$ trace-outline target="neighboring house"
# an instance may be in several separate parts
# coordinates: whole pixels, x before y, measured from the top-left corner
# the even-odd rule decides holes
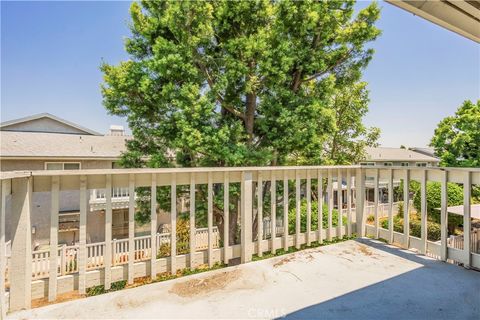
[[[416,167],[434,167],[439,165],[439,159],[433,156],[433,150],[426,148],[414,148],[408,149],[400,148],[378,147],[366,147],[366,159],[360,163],[361,165],[372,166],[393,166]],[[388,186],[386,181],[379,180],[379,202],[384,203],[388,202]],[[374,181],[372,177],[368,177],[366,181],[367,188],[366,190],[368,202],[374,202]],[[394,180],[394,187],[400,186],[400,180]],[[394,201],[400,200],[394,197]]]
[[[123,126],[111,126],[109,134],[104,135],[47,113],[0,123],[0,171],[27,170],[68,170],[91,169],[108,169],[115,168],[122,153],[126,150],[125,141],[131,137],[124,135]],[[59,214],[59,243],[71,244],[78,241],[79,219],[79,191],[62,191]],[[33,197],[32,234],[32,244],[34,248],[48,245],[50,225],[50,192],[34,192]],[[105,198],[105,189],[90,190],[88,201],[90,212],[87,218],[87,242],[98,242],[104,240]],[[112,226],[112,233],[114,238],[123,238],[128,236],[128,204],[129,196],[127,188],[113,188],[112,193],[113,221]],[[160,225],[170,219],[167,215],[161,214],[158,219]],[[140,233],[146,228],[137,227],[135,232]],[[7,225],[7,239],[9,230]]]
[[[426,153],[426,151],[420,152],[419,149],[426,150],[427,148],[404,149],[402,148],[374,147],[366,147],[366,159],[359,164],[365,165],[386,166],[414,166],[425,167],[438,166],[439,159]]]

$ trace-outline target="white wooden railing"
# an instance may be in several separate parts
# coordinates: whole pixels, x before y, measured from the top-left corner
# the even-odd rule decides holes
[[[58,275],[64,275],[78,272],[78,253],[79,245],[69,246],[64,245],[59,248]],[[44,249],[38,250],[32,252],[32,279],[40,279],[49,277],[50,249]],[[87,244],[87,270],[92,270],[104,267],[104,252],[105,242]],[[128,263],[129,251],[129,239],[114,239],[112,242],[112,266]],[[134,239],[135,248],[134,259],[135,262],[148,260],[151,259],[151,236],[141,236]],[[198,251],[204,250],[208,249],[208,228],[198,228],[196,232],[195,244]],[[170,245],[170,233],[157,233],[156,238],[156,248],[160,248],[164,244]],[[218,227],[213,227],[213,248],[219,248],[220,242],[220,237]]]
[[[122,280],[133,283],[134,277],[155,276],[162,272],[174,272],[183,268],[194,268],[205,263],[210,266],[221,261],[227,263],[233,258],[239,258],[242,263],[251,261],[253,254],[261,255],[265,252],[311,244],[315,241],[321,242],[356,232],[359,237],[367,235],[438,257],[443,260],[453,260],[469,267],[480,268],[480,255],[472,252],[471,219],[471,185],[480,183],[480,169],[463,168],[328,166],[305,166],[297,167],[190,168],[47,171],[1,173],[0,257],[5,257],[5,220],[9,219],[22,227],[13,226],[12,252],[9,269],[10,296],[9,305],[10,311],[30,307],[29,296],[33,299],[48,297],[49,301],[55,301],[59,287],[64,292],[77,288],[82,295],[88,287],[102,284],[109,290],[112,282]],[[115,188],[128,188],[128,206],[129,219],[133,220],[136,204],[134,190],[138,187],[151,188],[151,232],[149,236],[135,238],[131,228],[127,240],[113,240],[111,227]],[[408,206],[404,206],[404,232],[400,233],[393,231],[393,181],[402,180],[406,189],[412,179],[420,182],[422,203],[420,213],[422,229],[421,238],[410,236]],[[58,208],[61,191],[80,191],[79,242],[75,247],[58,247]],[[50,246],[49,251],[31,252],[31,218],[36,208],[32,202],[32,192],[46,192],[51,203]],[[449,182],[464,185],[463,247],[447,246],[447,186]],[[105,189],[105,242],[86,244],[87,234],[88,191]],[[438,244],[427,240],[426,181],[435,181],[441,184],[441,240]],[[187,254],[177,255],[177,189],[181,185],[186,191],[190,206],[189,229],[191,240]],[[170,223],[172,227],[169,235],[157,235],[157,187],[169,187],[171,196]],[[283,223],[283,230],[268,238],[262,222],[254,228],[254,220],[263,221],[264,217],[271,217],[271,225],[276,225],[277,214],[286,222],[291,211],[295,213],[294,226]],[[380,227],[381,210],[378,196],[379,184],[387,185],[390,205],[386,207],[389,229]],[[338,193],[338,203],[343,203],[342,215],[338,216],[337,226],[333,228],[334,181],[346,181],[346,195]],[[224,239],[230,239],[230,225],[239,223],[239,235],[234,243],[219,241],[214,232],[214,212],[216,222],[220,217],[224,221],[222,233]],[[366,226],[366,179],[375,188],[374,223]],[[197,233],[195,220],[196,214],[195,199],[202,196],[206,207],[207,229]],[[319,221],[323,221],[323,206],[327,207],[327,225],[316,230],[312,229],[312,200],[317,202]],[[163,242],[169,244],[170,257],[157,257],[156,253]],[[306,232],[302,232],[301,207],[302,202],[306,204]],[[264,207],[265,193],[278,200],[271,203],[268,209]],[[241,208],[235,215],[239,219],[230,221],[230,207]],[[0,298],[4,298],[5,278],[0,276]],[[230,194],[231,183],[240,193],[239,200]],[[4,275],[7,267],[4,259],[0,259],[0,275]],[[214,198],[220,191],[224,200],[223,209]],[[220,183],[224,188],[213,188]],[[408,197],[409,189],[402,193]],[[409,204],[410,198],[403,201]]]

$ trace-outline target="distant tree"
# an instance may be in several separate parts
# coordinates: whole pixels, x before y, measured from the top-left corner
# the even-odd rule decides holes
[[[435,154],[441,158],[440,164],[444,166],[465,167],[480,167],[480,99],[476,104],[470,101],[465,101],[456,112],[454,116],[450,116],[443,119],[438,125],[430,144],[434,148]]]
[[[430,145],[434,148],[436,155],[440,157],[440,165],[444,166],[461,167],[480,167],[480,99],[476,104],[468,100],[459,107],[454,116],[444,118],[438,125],[436,129]],[[480,185],[473,185],[472,190],[473,202],[480,203]]]
[[[400,149],[408,149],[403,145],[402,146],[401,144]]]
[[[365,155],[364,151],[366,146],[378,146],[377,142],[380,135],[380,131],[377,127],[367,128],[362,121],[368,110],[369,97],[368,99],[367,83],[363,82],[359,82],[337,91],[334,95],[331,108],[335,111],[335,126],[333,134],[327,138],[326,149],[328,163],[333,164],[355,164],[365,159]]]
[[[362,118],[357,116],[343,119],[337,119],[340,106],[344,110],[350,100],[362,116],[366,112],[364,103],[354,99],[367,93],[360,82],[362,72],[372,57],[374,50],[366,48],[365,44],[377,38],[381,32],[373,25],[379,17],[380,10],[375,2],[355,14],[354,1],[150,1],[134,2],[131,6],[131,37],[126,40],[125,47],[131,58],[115,66],[104,63],[101,68],[105,78],[102,90],[105,106],[110,113],[126,117],[134,137],[128,144],[123,164],[127,166],[168,167],[275,165],[302,163],[315,164],[350,161],[375,134],[364,128],[351,130],[358,132],[339,132],[338,124],[353,129]],[[222,231],[223,213],[220,189],[215,189],[214,219]],[[233,215],[237,214],[238,193],[234,187],[231,195]],[[341,151],[330,152],[333,145],[354,155],[342,160],[338,155]],[[330,141],[335,133],[339,136],[335,144]],[[236,228],[229,233],[235,237]],[[199,186],[199,192],[204,192],[203,187]],[[335,98],[342,102],[336,105]]]

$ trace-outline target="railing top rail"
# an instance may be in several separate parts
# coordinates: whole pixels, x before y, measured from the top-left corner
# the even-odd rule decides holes
[[[98,169],[76,170],[45,170],[31,171],[32,176],[79,175],[103,175],[110,174],[114,175],[119,174],[132,174],[141,173],[145,174],[152,173],[197,173],[220,172],[233,172],[256,171],[294,170],[335,169],[360,168],[360,165],[352,165],[350,166],[275,166],[253,167],[201,167],[179,168],[151,168],[117,169]]]

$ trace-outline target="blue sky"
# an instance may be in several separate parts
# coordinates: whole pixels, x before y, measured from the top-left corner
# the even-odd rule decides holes
[[[123,49],[123,39],[130,33],[127,26],[129,2],[1,2],[1,121],[43,112],[48,112],[101,132],[106,132],[110,124],[126,124],[124,120],[107,114],[101,103],[100,86],[102,78],[99,68],[102,59],[110,63],[115,63],[128,58]],[[379,127],[382,131],[381,144],[385,146],[423,146],[427,145],[438,122],[444,117],[453,113],[464,99],[480,99],[480,45],[386,3],[381,2],[382,16],[377,25],[384,33],[372,46],[376,51],[374,58],[365,72],[364,78],[369,84],[371,102],[369,115],[365,118],[366,125]],[[369,2],[359,2],[358,7],[365,7]]]

